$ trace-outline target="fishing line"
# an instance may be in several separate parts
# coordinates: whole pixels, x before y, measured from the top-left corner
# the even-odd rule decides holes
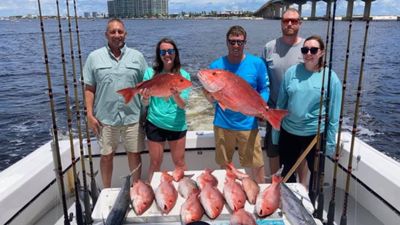
[[[52,128],[52,134],[53,138],[52,143],[52,148],[56,173],[57,182],[59,187],[60,195],[62,201],[64,221],[64,225],[69,225],[70,223],[68,216],[68,212],[65,193],[63,175],[62,164],[60,155],[60,151],[58,134],[58,130],[56,120],[55,107],[52,88],[52,84],[49,65],[48,58],[47,46],[46,41],[44,27],[40,0],[37,0],[38,4],[40,23],[42,38],[45,62],[48,87],[48,93],[50,105],[51,114],[53,127]]]
[[[341,145],[341,133],[343,122],[344,105],[347,82],[348,66],[350,47],[350,43],[352,31],[352,18],[351,16],[349,22],[348,35],[346,53],[344,72],[343,82],[342,87],[342,91],[341,108],[339,120],[339,125],[337,137],[337,141],[336,145],[335,154],[333,159],[334,163],[334,168],[332,184],[332,190],[327,217],[327,225],[333,225],[334,223],[335,207],[335,200],[336,190],[337,178],[338,160],[339,162],[340,153],[343,147],[343,145]]]
[[[83,102],[83,106],[84,118],[86,118],[86,119],[83,119],[85,123],[86,135],[87,148],[89,157],[89,165],[91,184],[91,192],[90,192],[92,200],[92,206],[94,207],[97,201],[99,195],[98,190],[98,186],[96,183],[95,179],[96,173],[94,173],[93,164],[92,152],[91,143],[90,132],[87,120],[87,113],[85,92],[84,90],[84,86],[83,67],[81,50],[80,39],[78,23],[78,17],[76,4],[76,0],[73,0],[74,5],[75,25],[76,30],[78,54],[80,69],[80,75],[81,73],[80,80],[81,87]],[[86,176],[86,174],[83,175]],[[84,159],[83,157],[82,160]]]
[[[322,136],[322,154],[320,154],[319,177],[319,184],[318,203],[318,207],[316,213],[317,218],[322,221],[323,217],[324,197],[324,188],[323,190],[324,185],[325,165],[325,160],[327,141],[328,129],[330,116],[334,116],[329,114],[330,110],[331,96],[330,97],[331,88],[332,68],[334,39],[335,33],[335,22],[337,1],[335,0],[333,2],[332,26],[331,34],[330,49],[329,64],[328,71],[328,75],[327,92],[325,106],[325,123],[324,132]]]
[[[91,215],[91,211],[89,195],[87,187],[86,172],[84,158],[85,160],[83,149],[82,133],[81,126],[80,105],[78,97],[77,81],[74,51],[71,23],[71,18],[69,8],[69,0],[66,0],[66,4],[68,21],[68,27],[70,46],[70,53],[72,69],[73,81],[74,89],[74,93],[76,112],[76,118],[78,133],[79,144],[80,150],[80,157],[82,174],[83,186],[84,195],[85,219],[85,224],[91,224],[92,222]],[[77,215],[77,220],[83,224],[82,218],[82,214],[80,214],[80,218],[78,218],[78,212]],[[77,185],[74,189],[78,189]],[[75,204],[80,205],[80,201],[79,203]],[[73,151],[73,148],[70,149]]]
[[[355,138],[357,130],[358,117],[360,101],[361,96],[363,76],[363,72],[365,60],[366,45],[367,41],[369,27],[370,21],[370,8],[368,12],[368,13],[364,15],[365,17],[366,23],[364,39],[361,61],[361,63],[360,72],[358,84],[356,101],[355,108],[354,117],[351,140],[349,157],[346,181],[345,192],[344,198],[343,209],[341,217],[340,225],[346,225],[347,223],[347,212],[348,200],[350,184],[350,179],[352,172],[352,164],[354,148]]]

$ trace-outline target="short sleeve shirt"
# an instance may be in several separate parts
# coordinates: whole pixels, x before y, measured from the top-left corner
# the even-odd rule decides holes
[[[95,87],[94,112],[95,117],[102,123],[113,126],[126,125],[139,122],[141,108],[141,103],[138,94],[126,105],[123,98],[117,91],[125,88],[132,87],[142,81],[147,65],[143,54],[136,50],[129,48],[125,45],[121,50],[121,58],[117,60],[108,46],[93,51],[88,57],[83,70],[84,84]]]

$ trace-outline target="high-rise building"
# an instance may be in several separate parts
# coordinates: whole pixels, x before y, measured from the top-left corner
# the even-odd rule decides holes
[[[136,17],[153,16],[168,16],[168,0],[108,0],[107,4],[108,6],[108,11],[109,17],[128,18]]]

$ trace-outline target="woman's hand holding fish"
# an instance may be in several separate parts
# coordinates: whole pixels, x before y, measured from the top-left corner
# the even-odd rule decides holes
[[[172,96],[174,100],[181,109],[184,109],[186,105],[185,101],[180,97],[180,93],[177,89],[173,88],[171,88],[171,90]]]
[[[148,105],[149,103],[149,99],[150,97],[149,90],[146,88],[139,90],[139,94],[142,96],[142,100],[143,104]]]

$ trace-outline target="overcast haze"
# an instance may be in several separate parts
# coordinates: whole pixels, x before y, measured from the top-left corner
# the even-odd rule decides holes
[[[187,12],[216,11],[234,10],[255,11],[268,1],[266,0],[188,0],[169,0],[169,13],[178,13],[183,11]],[[7,16],[26,15],[30,14],[34,15],[38,14],[37,0],[0,0],[0,16]],[[377,0],[372,3],[372,10],[371,15],[375,16],[380,15],[400,15],[400,0]],[[92,11],[103,13],[107,12],[107,0],[76,0],[78,7],[78,14],[83,16],[83,12],[94,12]],[[56,15],[56,7],[55,0],[41,0],[42,9],[44,15]],[[347,3],[347,0],[338,0],[337,15],[345,15]],[[356,0],[354,6],[354,14],[359,15],[363,14],[364,4],[361,0]],[[323,15],[325,12],[326,3],[322,1],[317,1],[317,15]],[[305,5],[303,5],[303,15],[310,15],[311,5],[310,1]],[[65,16],[65,8],[66,0],[59,0],[62,12]],[[72,8],[73,1],[71,0],[69,2]]]

